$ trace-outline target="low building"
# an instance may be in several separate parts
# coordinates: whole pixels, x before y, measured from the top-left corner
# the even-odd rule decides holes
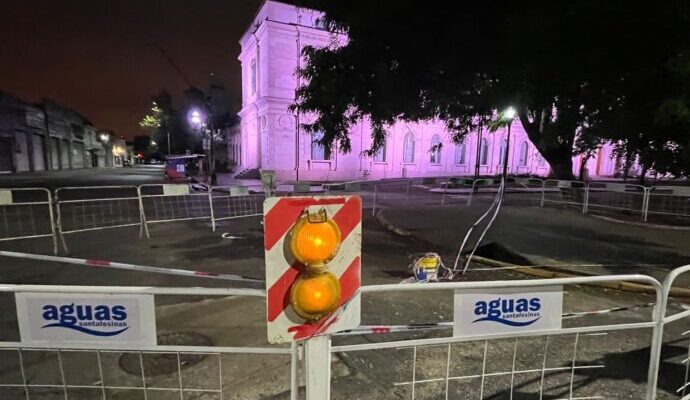
[[[88,120],[77,112],[50,100],[45,100],[35,105],[5,93],[0,92],[0,171],[5,173],[18,172],[73,169],[113,166],[112,143],[109,139],[113,134],[104,135]]]
[[[241,47],[242,99],[240,136],[229,138],[229,156],[237,162],[240,171],[262,169],[275,170],[279,179],[318,180],[350,180],[368,177],[375,178],[462,175],[473,175],[477,166],[481,175],[500,174],[506,161],[509,173],[546,176],[550,172],[548,164],[530,141],[520,123],[515,121],[512,126],[511,145],[507,161],[503,157],[507,134],[505,130],[481,135],[475,132],[467,136],[462,144],[454,144],[442,121],[430,121],[422,123],[397,123],[387,129],[388,135],[384,146],[371,158],[363,153],[372,146],[371,126],[365,121],[353,127],[351,133],[352,151],[345,155],[316,144],[321,134],[305,135],[300,129],[300,123],[309,122],[310,116],[292,113],[288,108],[295,100],[295,90],[301,83],[295,72],[302,64],[301,50],[306,46],[320,47],[345,44],[348,37],[322,29],[322,13],[269,0],[264,2],[257,15],[240,40]],[[590,177],[615,175],[617,169],[611,146],[604,146],[586,165]],[[578,174],[580,163],[577,156],[573,161],[574,174]]]

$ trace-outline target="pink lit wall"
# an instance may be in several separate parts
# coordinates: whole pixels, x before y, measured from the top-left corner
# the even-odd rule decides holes
[[[314,148],[311,135],[299,131],[298,124],[308,122],[309,115],[296,115],[287,109],[294,102],[296,89],[300,83],[295,73],[303,61],[299,55],[303,46],[341,46],[346,44],[348,37],[331,33],[319,27],[319,12],[268,0],[259,11],[255,19],[240,40],[242,50],[238,58],[242,66],[242,108],[239,114],[242,120],[240,137],[235,139],[233,150],[239,154],[239,170],[258,169],[276,170],[279,179],[320,180],[346,180],[403,177],[473,175],[477,158],[479,141],[476,133],[469,135],[461,146],[455,145],[439,120],[422,123],[398,123],[389,127],[385,150],[377,157],[367,157],[361,153],[371,147],[371,132],[369,124],[365,121],[354,127],[351,133],[352,150],[349,154],[332,153],[329,159],[323,159],[323,149]],[[549,175],[549,167],[527,137],[520,123],[514,122],[511,129],[511,144],[508,159],[508,169],[511,174],[530,174],[544,176]],[[502,171],[501,151],[507,132],[484,133],[486,149],[481,161],[480,173],[490,175]],[[611,157],[611,146],[606,146],[586,165],[590,176],[611,176],[615,171],[615,161]],[[430,150],[437,139],[443,144],[436,155]],[[579,156],[573,159],[575,175],[579,169]]]

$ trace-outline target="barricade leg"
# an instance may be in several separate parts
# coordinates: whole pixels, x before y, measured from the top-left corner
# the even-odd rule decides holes
[[[213,191],[213,187],[208,188],[208,195],[210,211],[212,230],[214,233],[216,230],[216,225],[214,209],[213,204],[213,199],[212,195]]]
[[[307,400],[319,400],[330,399],[331,357],[331,340],[328,335],[324,335],[308,339],[305,344],[306,364],[306,396]]]

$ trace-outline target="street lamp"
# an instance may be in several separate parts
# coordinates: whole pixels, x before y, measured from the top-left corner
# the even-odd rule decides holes
[[[508,162],[508,157],[510,144],[511,130],[512,122],[516,114],[516,110],[512,107],[508,107],[502,114],[501,119],[507,123],[507,136],[505,150],[503,156],[503,170],[502,177],[505,184],[507,178]]]
[[[211,177],[211,185],[217,185],[217,179],[215,169],[214,147],[213,142],[214,128],[211,120],[209,120],[210,126],[207,127],[206,119],[211,117],[210,112],[204,113],[197,109],[191,109],[188,113],[188,119],[190,124],[193,128],[201,131],[204,142],[209,144],[205,148],[208,152],[209,166],[209,170]]]
[[[105,143],[109,143],[108,142],[110,138],[108,134],[102,133],[101,133],[99,137],[100,137],[101,142]]]
[[[203,123],[202,117],[200,111],[196,110],[192,110],[190,113],[189,121],[194,128],[198,129],[202,127]]]

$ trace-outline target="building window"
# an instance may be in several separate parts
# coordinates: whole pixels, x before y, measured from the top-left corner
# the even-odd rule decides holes
[[[386,152],[387,142],[385,139],[384,142],[374,155],[374,162],[386,162]]]
[[[330,160],[331,153],[330,148],[324,147],[320,141],[322,140],[324,135],[322,131],[316,131],[312,135],[311,159],[319,161]]]
[[[489,147],[488,142],[486,138],[482,138],[481,142],[480,155],[480,165],[487,165],[488,163],[488,149]]]
[[[507,143],[506,139],[503,139],[501,143],[500,149],[499,160],[499,165],[504,165],[506,153]]]
[[[535,156],[537,160],[537,164],[539,167],[543,167],[545,164],[545,160],[543,156],[537,151],[535,155]]]
[[[430,163],[437,164],[441,163],[441,148],[442,146],[440,138],[438,134],[432,135],[430,150]]]
[[[461,144],[456,144],[455,149],[455,164],[460,165],[464,165],[466,161],[465,160],[465,147],[466,147],[464,143],[459,143]]]
[[[257,60],[253,59],[250,64],[250,83],[251,93],[252,95],[256,93],[256,84],[257,84],[256,80],[257,76],[256,65],[256,61]]]
[[[519,165],[522,166],[527,166],[528,152],[529,149],[527,141],[523,141],[521,145],[520,152]]]
[[[404,138],[403,157],[403,163],[414,163],[415,147],[415,138],[413,132],[407,132]]]

